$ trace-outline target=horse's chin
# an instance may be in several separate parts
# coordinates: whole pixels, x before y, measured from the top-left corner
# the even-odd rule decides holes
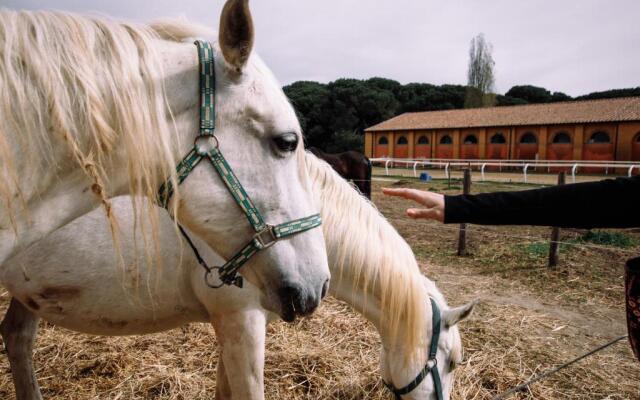
[[[293,308],[289,308],[291,309],[283,309],[279,315],[280,317],[284,322],[290,323],[294,323],[298,316]]]

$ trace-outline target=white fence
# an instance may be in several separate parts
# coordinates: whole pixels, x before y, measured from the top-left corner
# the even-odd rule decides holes
[[[396,165],[403,165],[407,168],[412,167],[414,176],[418,178],[418,167],[437,167],[444,168],[447,176],[449,175],[451,168],[459,167],[476,168],[481,172],[482,181],[485,181],[485,171],[487,167],[509,168],[520,169],[522,170],[524,182],[528,182],[528,172],[533,168],[540,168],[549,170],[552,168],[570,168],[572,180],[575,184],[577,174],[580,168],[603,168],[608,175],[609,170],[624,169],[630,178],[633,174],[634,169],[640,170],[640,162],[598,161],[557,161],[535,160],[475,160],[453,159],[421,159],[417,160],[385,158],[375,158],[370,161],[375,164],[384,164],[386,176],[390,175],[389,170],[391,164]]]

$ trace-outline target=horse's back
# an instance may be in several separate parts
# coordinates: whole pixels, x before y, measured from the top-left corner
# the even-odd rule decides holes
[[[369,199],[371,199],[371,185],[372,165],[368,157],[360,152],[354,151],[347,151],[340,155],[349,165],[349,167],[351,178],[356,184],[362,193]]]
[[[353,182],[362,194],[371,200],[371,178],[372,166],[370,160],[363,154],[357,151],[352,150],[335,154],[330,154],[313,147],[307,150],[330,165],[331,165],[336,172],[345,179]]]

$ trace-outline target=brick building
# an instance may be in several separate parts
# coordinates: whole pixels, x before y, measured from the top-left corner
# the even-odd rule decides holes
[[[476,109],[407,113],[378,124],[365,130],[365,152],[368,157],[375,158],[386,157],[416,159],[511,159],[623,161],[640,161],[640,97],[625,98]]]

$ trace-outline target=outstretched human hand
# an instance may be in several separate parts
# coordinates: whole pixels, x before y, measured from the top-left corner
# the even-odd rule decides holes
[[[415,219],[432,219],[440,222],[444,222],[445,210],[445,205],[444,196],[440,194],[412,189],[399,189],[383,188],[384,195],[399,197],[414,201],[426,207],[427,208],[411,208],[406,211],[407,215],[408,216]]]

